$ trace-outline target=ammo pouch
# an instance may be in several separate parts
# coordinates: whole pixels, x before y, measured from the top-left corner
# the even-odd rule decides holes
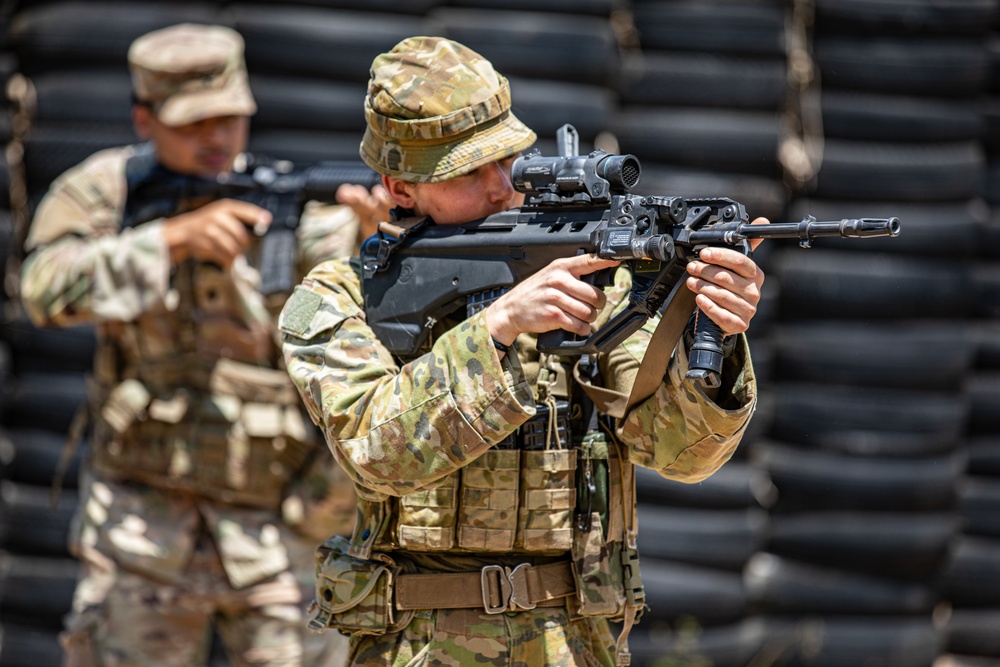
[[[399,619],[395,618],[392,601],[394,580],[399,569],[388,555],[374,553],[372,560],[362,560],[348,555],[350,541],[340,535],[326,541],[316,552],[316,597],[311,609],[315,614],[308,624],[310,628],[317,631],[332,627],[345,634],[378,635],[396,631],[408,624],[413,615],[413,611],[402,612]]]
[[[548,407],[539,405],[537,415],[523,425],[515,435],[459,470],[445,477],[434,485],[400,497],[396,513],[395,540],[402,549],[416,551],[501,552],[512,550],[528,553],[563,553],[570,550],[576,493],[577,450],[569,447],[568,404],[563,401],[551,423]],[[559,432],[558,447],[545,435],[551,427]]]
[[[288,485],[310,459],[320,443],[302,411],[297,395],[285,372],[226,360],[220,360],[208,371],[200,372],[178,360],[177,367],[158,374],[142,373],[143,377],[173,377],[181,382],[164,386],[133,379],[124,380],[111,389],[95,419],[94,468],[118,478],[142,482],[160,488],[184,491],[223,502],[278,511]],[[187,377],[176,378],[187,371]]]

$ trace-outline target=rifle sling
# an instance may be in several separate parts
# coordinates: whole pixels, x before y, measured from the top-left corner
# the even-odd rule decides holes
[[[598,410],[617,419],[623,418],[634,406],[652,396],[660,384],[674,349],[681,336],[695,306],[694,294],[681,283],[675,291],[654,332],[641,362],[629,394],[619,391],[593,385],[579,374],[579,365],[574,366],[574,376],[584,390],[594,403]]]

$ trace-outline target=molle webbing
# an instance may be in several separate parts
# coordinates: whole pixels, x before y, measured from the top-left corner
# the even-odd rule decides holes
[[[222,359],[211,365],[190,356],[168,363],[144,363],[138,370],[139,379],[125,380],[112,387],[97,419],[94,452],[94,467],[114,476],[241,505],[277,510],[283,498],[285,488],[311,458],[319,444],[302,411],[297,395],[285,372]]]

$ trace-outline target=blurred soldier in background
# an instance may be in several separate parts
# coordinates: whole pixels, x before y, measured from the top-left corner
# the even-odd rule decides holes
[[[752,260],[736,251],[715,248],[690,264],[688,284],[703,312],[731,336],[720,387],[708,393],[685,377],[688,343],[680,342],[654,393],[614,419],[583,391],[584,381],[628,392],[658,319],[575,375],[569,358],[538,354],[535,334],[561,328],[584,336],[625,302],[631,284],[630,273],[620,268],[613,288],[603,291],[580,277],[617,263],[590,255],[558,259],[470,317],[464,308],[446,321],[432,322],[431,342],[413,358],[395,358],[367,326],[359,267],[339,259],[316,266],[286,305],[279,321],[287,368],[335,455],[357,484],[359,511],[352,538],[330,538],[318,552],[317,610],[311,625],[351,633],[351,665],[492,664],[519,666],[583,666],[627,664],[626,634],[644,607],[636,546],[634,464],[650,467],[667,478],[692,483],[708,477],[732,456],[755,408],[756,384],[744,334],[755,313],[764,276]],[[462,223],[519,206],[524,198],[510,183],[511,162],[534,143],[536,135],[512,114],[509,84],[482,56],[451,40],[415,36],[374,59],[365,105],[367,129],[361,148],[362,159],[379,173],[397,208],[388,232],[411,229],[428,217],[437,225]],[[615,644],[606,619],[623,620],[625,631]]]
[[[233,665],[324,666],[343,663],[346,640],[333,633],[318,635],[306,630],[306,609],[313,596],[314,549],[328,535],[349,532],[355,520],[354,490],[310,423],[282,364],[274,321],[288,294],[261,294],[259,272],[251,258],[272,213],[245,201],[227,199],[176,207],[181,213],[131,226],[123,223],[132,192],[152,179],[178,175],[211,179],[244,166],[250,116],[256,112],[244,62],[242,37],[226,27],[180,25],[141,36],[127,54],[133,81],[135,127],[144,144],[101,151],[57,179],[38,207],[26,244],[21,297],[33,321],[42,327],[95,323],[98,343],[90,394],[91,449],[70,545],[83,566],[64,640],[69,665],[147,665],[189,667],[206,664],[214,626]],[[301,273],[321,260],[354,252],[358,221],[348,207],[309,207],[297,228],[297,263]]]

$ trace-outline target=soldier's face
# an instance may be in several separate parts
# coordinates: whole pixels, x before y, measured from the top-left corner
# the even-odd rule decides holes
[[[417,215],[430,215],[438,225],[458,224],[474,220],[519,206],[523,203],[524,196],[512,187],[510,179],[510,170],[516,156],[485,165],[467,174],[439,183],[410,183],[390,178],[389,191],[396,203],[406,208],[414,210]]]
[[[139,107],[136,114],[136,126],[140,136],[153,141],[160,162],[166,167],[179,173],[214,179],[218,174],[230,171],[237,156],[245,150],[249,131],[249,118],[244,116],[229,116],[215,117],[180,126],[169,126],[162,123],[147,109]]]

